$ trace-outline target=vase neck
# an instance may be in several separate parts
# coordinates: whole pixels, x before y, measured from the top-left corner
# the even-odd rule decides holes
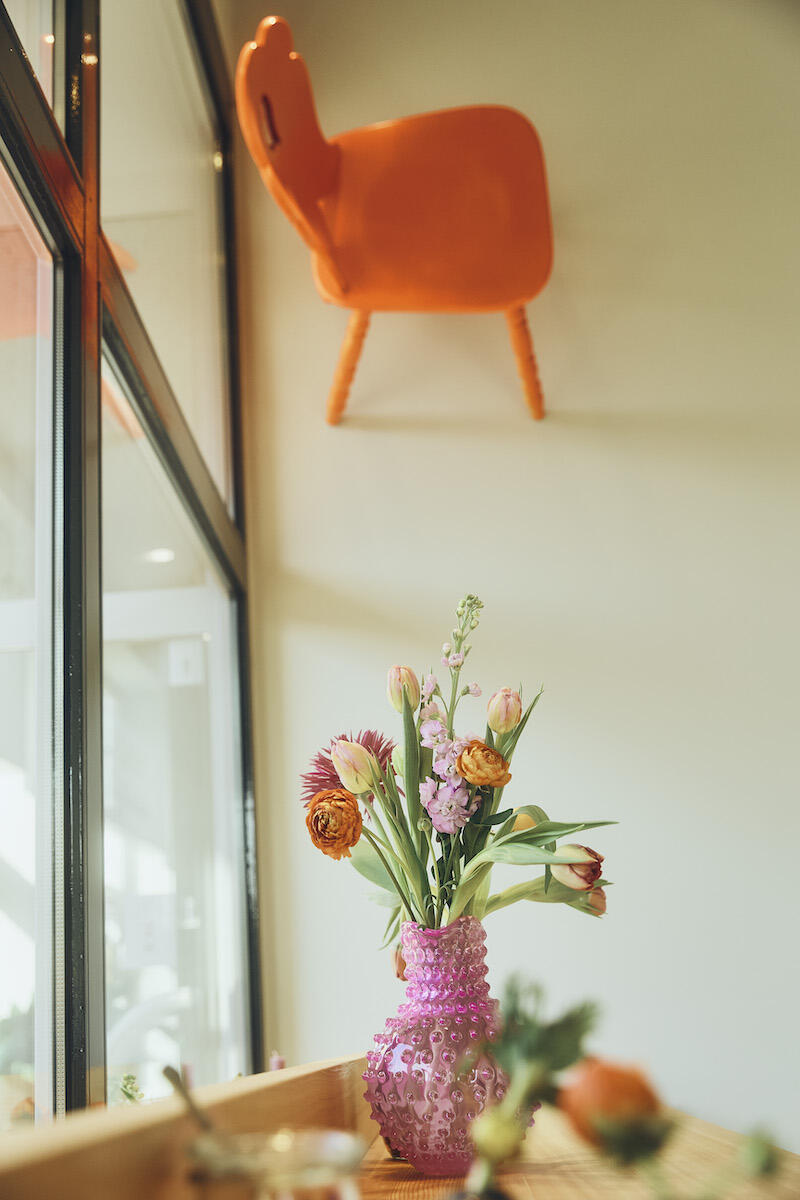
[[[480,922],[474,917],[461,917],[451,925],[438,929],[425,928],[408,921],[402,926],[401,935],[406,978],[408,982],[406,996],[409,1003],[438,1006],[451,1002],[456,1006],[486,999],[488,995],[487,970],[485,963],[485,932]]]

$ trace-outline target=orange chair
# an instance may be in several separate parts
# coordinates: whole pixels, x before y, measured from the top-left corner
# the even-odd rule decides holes
[[[342,417],[372,311],[446,312],[504,311],[528,404],[535,419],[543,417],[544,405],[524,305],[543,289],[552,266],[552,238],[543,159],[539,138],[531,123],[520,112],[500,106],[463,107],[383,122],[325,139],[318,124],[308,74],[302,58],[294,51],[290,28],[281,17],[267,17],[240,53],[236,75],[236,105],[244,139],[268,189],[310,248],[316,285],[323,299],[352,311],[327,407],[327,421],[336,425]]]

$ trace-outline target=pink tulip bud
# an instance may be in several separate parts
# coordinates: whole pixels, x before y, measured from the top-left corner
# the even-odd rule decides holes
[[[394,947],[392,956],[394,970],[397,978],[402,981],[406,981],[406,963],[399,943]]]
[[[360,743],[343,740],[338,740],[333,745],[330,752],[334,767],[344,788],[357,795],[370,792],[374,789],[376,779],[380,779],[380,769],[374,756]]]
[[[487,705],[489,727],[496,733],[501,734],[508,733],[518,725],[522,716],[522,703],[519,693],[509,688],[503,688],[492,696]]]
[[[410,667],[394,665],[389,669],[387,683],[387,698],[398,712],[403,713],[403,699],[404,689],[408,699],[410,708],[414,711],[419,706],[421,692],[419,681],[414,671]]]
[[[571,844],[558,848],[558,855],[562,857],[571,856],[572,862],[568,864],[552,864],[551,868],[552,876],[562,884],[574,890],[585,891],[591,890],[602,872],[601,865],[604,857],[589,848],[576,844]]]

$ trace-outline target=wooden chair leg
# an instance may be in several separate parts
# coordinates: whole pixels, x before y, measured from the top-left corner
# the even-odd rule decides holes
[[[328,423],[334,425],[339,423],[346,407],[348,396],[369,325],[370,315],[368,311],[355,310],[351,313],[328,400],[326,418]]]
[[[538,374],[534,349],[524,307],[520,305],[508,310],[506,314],[512,346],[528,404],[534,419],[541,419],[544,415],[544,399]]]

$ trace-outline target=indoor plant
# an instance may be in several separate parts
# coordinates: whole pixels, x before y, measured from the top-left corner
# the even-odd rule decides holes
[[[472,1120],[488,1104],[503,1097],[507,1079],[486,1051],[476,1058],[466,1078],[458,1070],[467,1050],[493,1040],[497,1032],[497,1011],[485,981],[483,917],[519,900],[566,904],[595,917],[606,911],[600,853],[580,844],[558,842],[608,821],[553,822],[539,805],[502,808],[514,751],[542,691],[524,709],[519,692],[505,687],[490,697],[484,736],[458,734],[455,723],[462,700],[482,694],[476,683],[462,684],[462,674],[483,604],[470,594],[458,604],[456,625],[441,652],[448,679],[442,686],[431,671],[420,680],[411,668],[397,665],[389,670],[387,695],[403,722],[403,737],[398,746],[375,731],[335,739],[318,754],[304,778],[308,830],[315,845],[334,859],[346,858],[379,889],[378,899],[390,908],[387,942],[399,931],[408,986],[407,1001],[376,1038],[365,1077],[374,1116],[393,1149],[427,1174],[456,1174],[466,1170],[472,1157],[468,1133]],[[543,868],[542,873],[494,895],[490,891],[491,869],[497,862]]]

